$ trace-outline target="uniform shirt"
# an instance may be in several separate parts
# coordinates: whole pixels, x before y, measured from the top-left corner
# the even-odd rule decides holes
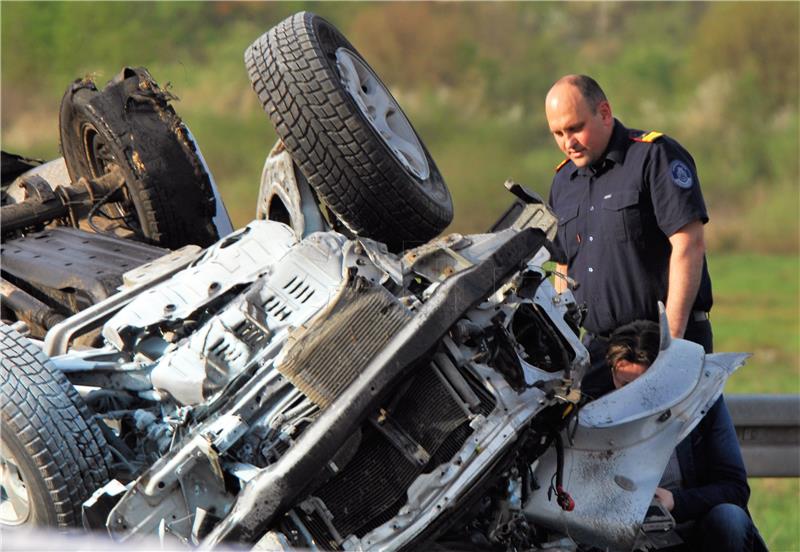
[[[629,130],[616,119],[607,151],[591,166],[579,168],[570,161],[561,166],[554,177],[549,202],[559,219],[552,260],[568,266],[568,274],[581,285],[575,292],[576,300],[589,306],[584,326],[592,333],[605,334],[622,325],[637,319],[658,320],[657,301],[667,301],[669,260],[671,249],[668,237],[687,224],[696,220],[706,223],[708,218],[693,159],[685,149],[672,139],[663,135],[649,143],[641,141],[643,131]],[[711,284],[704,257],[701,284],[692,310],[709,311],[712,305]]]

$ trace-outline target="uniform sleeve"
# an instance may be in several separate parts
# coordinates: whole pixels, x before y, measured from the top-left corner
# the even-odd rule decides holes
[[[674,140],[665,137],[653,143],[646,175],[657,223],[662,232],[668,237],[687,224],[699,219],[704,224],[709,221],[694,161],[689,153]]]
[[[551,260],[557,263],[566,265],[568,260],[563,240],[563,232],[560,231],[563,226],[559,225],[559,229],[549,249],[551,254]],[[554,178],[551,186],[548,201],[549,208],[555,213],[559,213],[556,207],[555,193],[554,192],[556,185],[556,178]]]
[[[721,396],[706,415],[703,425],[699,449],[693,449],[693,455],[703,455],[707,473],[698,473],[698,487],[678,490],[673,493],[675,505],[672,514],[677,522],[699,519],[718,504],[731,503],[746,509],[750,492],[743,460],[732,420],[723,398]]]

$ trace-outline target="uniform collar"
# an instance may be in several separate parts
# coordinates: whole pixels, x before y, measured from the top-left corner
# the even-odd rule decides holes
[[[620,121],[615,118],[614,125],[607,149],[601,157],[594,163],[590,166],[581,168],[575,167],[570,176],[572,179],[577,174],[583,176],[590,176],[604,172],[610,168],[611,164],[623,164],[628,148],[630,144],[629,131]]]

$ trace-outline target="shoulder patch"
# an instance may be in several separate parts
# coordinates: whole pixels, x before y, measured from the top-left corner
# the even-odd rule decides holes
[[[693,177],[692,172],[688,166],[681,160],[673,160],[670,164],[670,172],[674,184],[683,189],[688,189],[692,187],[693,183]]]
[[[560,162],[555,168],[555,172],[557,172],[563,168],[569,161],[569,158],[567,158]]]
[[[655,131],[651,131],[637,135],[632,135],[631,140],[638,142],[651,143],[663,136],[663,133]]]

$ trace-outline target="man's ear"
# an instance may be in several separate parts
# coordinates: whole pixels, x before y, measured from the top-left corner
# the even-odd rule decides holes
[[[598,104],[597,111],[599,113],[604,124],[610,125],[613,124],[613,117],[611,108],[610,104],[607,100],[603,100]]]

